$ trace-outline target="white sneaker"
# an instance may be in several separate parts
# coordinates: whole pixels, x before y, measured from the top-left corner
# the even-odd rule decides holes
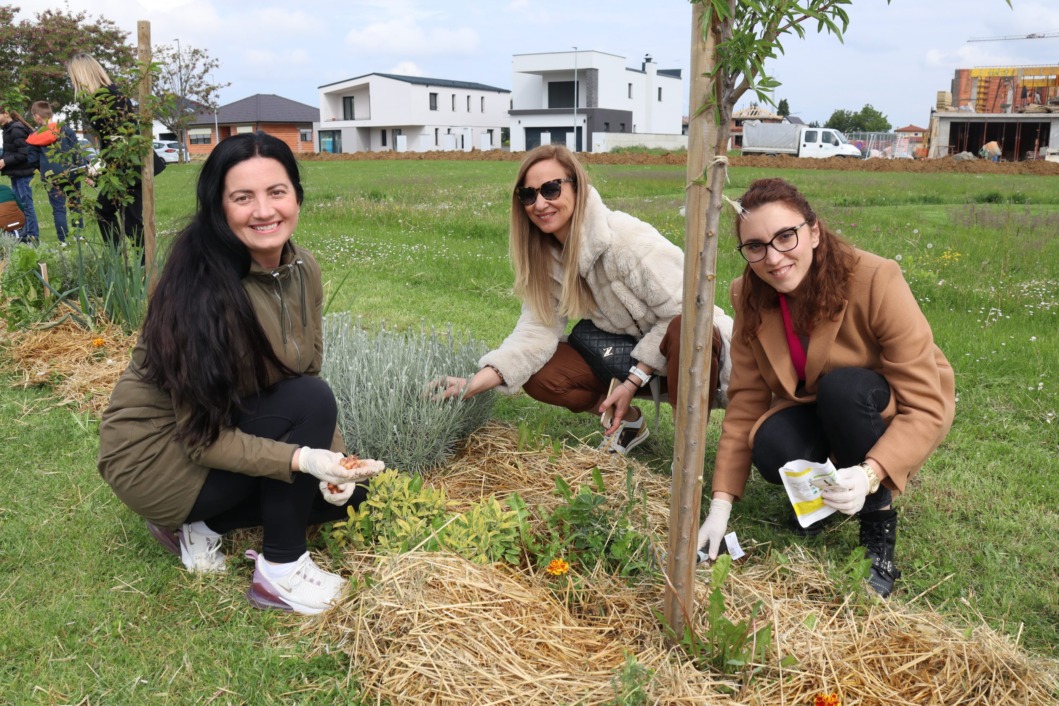
[[[604,436],[602,443],[598,446],[598,450],[623,455],[627,455],[630,451],[648,438],[650,432],[645,420],[646,415],[641,412],[640,416],[635,422],[623,421],[620,427],[610,436]]]
[[[193,530],[191,524],[183,524],[179,531],[180,557],[187,570],[196,573],[220,573],[226,570],[225,556],[220,551],[222,538],[208,536]]]
[[[269,579],[261,569],[265,558],[252,550],[247,550],[246,557],[255,561],[255,569],[251,586],[246,595],[249,602],[257,608],[271,608],[311,615],[320,613],[332,606],[342,592],[348,580],[336,574],[324,571],[313,562],[308,551],[298,558],[293,572],[280,579]]]

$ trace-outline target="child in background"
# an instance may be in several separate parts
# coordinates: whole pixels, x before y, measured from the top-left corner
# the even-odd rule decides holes
[[[30,110],[32,118],[40,128],[26,139],[29,149],[29,163],[40,172],[42,182],[48,187],[48,196],[60,245],[65,248],[68,231],[67,208],[68,201],[73,226],[78,238],[83,227],[80,193],[87,161],[80,148],[76,134],[67,124],[54,122],[51,105],[46,101],[33,102]]]

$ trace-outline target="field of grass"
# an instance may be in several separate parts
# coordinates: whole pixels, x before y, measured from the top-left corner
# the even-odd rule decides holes
[[[951,434],[901,499],[897,559],[905,574],[893,599],[932,606],[959,624],[984,621],[1039,654],[1053,655],[1059,636],[1059,201],[1057,177],[793,171],[779,173],[801,187],[822,217],[858,245],[899,261],[957,375],[957,416]],[[50,402],[45,390],[15,390],[0,378],[0,468],[0,655],[0,701],[15,703],[358,703],[358,695],[341,689],[348,668],[341,656],[304,657],[297,619],[253,610],[242,597],[252,569],[249,561],[219,578],[191,578],[151,540],[141,521],[118,502],[95,473],[96,421]],[[505,250],[509,195],[516,162],[337,161],[303,163],[306,198],[296,239],[318,255],[336,310],[352,310],[368,322],[400,326],[447,326],[495,346],[509,332],[518,314]],[[682,167],[591,165],[588,172],[607,204],[649,221],[674,242],[684,244]],[[523,396],[499,401],[497,416],[566,443],[594,442],[599,420],[548,408]],[[782,516],[780,493],[755,477],[731,521],[741,538],[781,547],[798,541],[763,517]],[[192,208],[196,165],[173,165],[158,179],[159,231],[172,234]],[[659,430],[633,456],[663,474],[669,466],[674,431],[667,406]],[[809,543],[822,556],[844,558],[856,543],[855,523],[842,523]],[[726,222],[718,268],[718,302],[727,307],[727,282],[743,269]],[[735,197],[763,170],[736,168],[727,191]],[[43,239],[54,238],[44,198],[40,198]],[[715,413],[709,428],[715,441],[721,414]],[[707,489],[712,446],[707,451]]]

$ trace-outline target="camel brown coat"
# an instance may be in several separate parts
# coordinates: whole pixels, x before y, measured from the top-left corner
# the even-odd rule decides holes
[[[888,476],[884,483],[893,490],[903,492],[908,481],[943,440],[953,422],[955,407],[954,375],[951,366],[934,342],[931,329],[896,262],[860,250],[850,282],[847,303],[836,319],[818,322],[808,341],[805,388],[797,395],[798,381],[791,358],[779,307],[762,312],[762,322],[755,337],[748,345],[739,330],[743,276],[731,282],[730,295],[736,320],[731,349],[732,367],[727,408],[714,470],[712,490],[741,497],[749,476],[754,435],[766,419],[783,408],[815,402],[820,378],[835,368],[860,367],[882,374],[891,388],[891,400],[883,415],[889,426],[867,455],[879,462]]]

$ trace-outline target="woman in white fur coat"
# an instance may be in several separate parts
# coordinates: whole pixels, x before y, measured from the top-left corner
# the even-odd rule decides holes
[[[651,226],[627,214],[606,208],[575,156],[563,146],[545,145],[530,151],[521,164],[512,197],[509,249],[515,272],[515,291],[522,301],[522,311],[513,331],[498,348],[481,357],[478,372],[470,379],[452,376],[439,381],[443,397],[470,396],[495,388],[512,395],[521,389],[537,400],[579,412],[603,414],[605,439],[600,448],[624,454],[644,441],[650,432],[640,410],[629,403],[654,374],[666,377],[670,399],[676,400],[684,253]],[[587,318],[604,331],[632,335],[638,342],[632,353],[635,363],[627,378],[613,384],[596,376],[585,360],[564,339],[568,320]],[[733,321],[720,308],[715,308],[710,400],[723,402],[729,368],[728,353]]]

